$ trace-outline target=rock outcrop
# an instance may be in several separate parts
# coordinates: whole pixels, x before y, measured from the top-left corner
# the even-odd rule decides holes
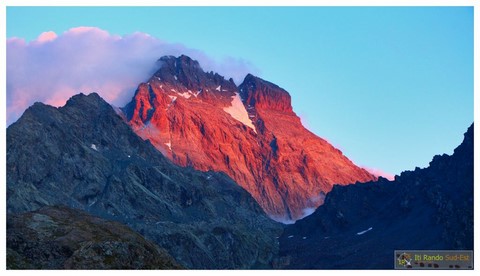
[[[323,203],[324,195],[329,192],[334,184],[348,184],[373,180],[377,178],[354,164],[337,149],[303,127],[298,116],[293,112],[289,93],[276,85],[249,74],[238,88],[231,79],[227,80],[213,72],[206,73],[201,68],[199,63],[185,56],[176,57],[168,56],[160,59],[161,67],[147,82],[140,84],[131,102],[123,109],[129,123],[137,134],[152,143],[155,147],[176,164],[193,168],[203,171],[211,170],[226,173],[253,196],[264,210],[273,218],[280,221],[292,221],[305,216],[307,212]]]
[[[48,206],[36,211],[9,216],[7,222],[7,269],[178,269],[182,269],[168,253],[129,228],[117,222],[109,221],[92,216],[82,211],[60,206],[52,207]]]

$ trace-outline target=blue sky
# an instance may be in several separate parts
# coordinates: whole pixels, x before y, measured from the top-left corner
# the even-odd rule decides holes
[[[141,32],[171,43],[181,43],[187,47],[200,50],[213,59],[221,60],[227,57],[247,61],[259,76],[277,84],[291,93],[295,113],[300,115],[309,129],[338,147],[357,164],[395,174],[418,167],[425,167],[435,154],[450,153],[462,140],[464,132],[473,121],[473,7],[327,7],[243,8],[183,7],[101,8],[71,7],[65,8],[45,7],[25,8],[7,7],[7,38],[16,37],[24,38],[27,42],[35,39],[43,32],[52,31],[59,35],[72,28],[80,26],[94,26],[117,36]]]

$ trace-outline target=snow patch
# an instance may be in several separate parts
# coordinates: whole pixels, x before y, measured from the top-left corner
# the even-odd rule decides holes
[[[92,149],[96,151],[98,151],[98,150],[95,144],[91,144],[91,149]]]
[[[174,79],[177,80],[178,80],[177,76],[175,74]]]
[[[302,237],[303,240],[307,239],[307,237]]]
[[[184,98],[189,99],[191,96],[192,95],[186,92],[181,93],[177,92],[178,95]]]
[[[369,231],[373,229],[373,227],[372,227],[368,228],[368,229],[357,233],[356,235],[362,235]]]
[[[171,102],[167,107],[166,110],[168,110],[171,106],[172,105],[174,104],[177,98],[178,97],[169,95],[169,97],[170,97],[172,101]]]
[[[169,89],[173,92],[178,92],[174,89]]]
[[[167,142],[169,143],[163,143],[169,148],[170,152],[172,150],[171,147],[171,141]]]
[[[287,237],[290,238],[294,237],[294,235],[290,235],[290,236]]]
[[[221,86],[220,85],[214,90],[219,91],[221,90]]]
[[[223,108],[224,111],[229,114],[235,119],[254,130],[255,134],[257,132],[256,131],[255,127],[250,119],[247,111],[241,100],[239,93],[235,93],[235,94],[232,98],[231,106],[229,107]]]

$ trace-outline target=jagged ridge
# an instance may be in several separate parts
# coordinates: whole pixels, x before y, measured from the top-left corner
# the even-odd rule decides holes
[[[280,239],[281,249],[281,258],[277,263],[278,267],[319,269],[346,268],[360,269],[375,268],[393,268],[394,250],[473,250],[473,123],[469,128],[461,145],[456,148],[452,156],[444,155],[434,157],[428,168],[404,172],[393,181],[382,179],[362,185],[336,186],[325,198],[325,204],[321,206],[310,216],[287,227]]]

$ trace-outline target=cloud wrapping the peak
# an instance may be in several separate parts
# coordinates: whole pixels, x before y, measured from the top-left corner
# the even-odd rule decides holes
[[[249,63],[243,60],[227,57],[220,61],[214,60],[201,51],[189,48],[181,44],[169,43],[140,32],[121,36],[110,34],[106,31],[95,27],[78,27],[70,29],[59,35],[51,31],[40,34],[37,39],[28,43],[23,39],[14,37],[7,39],[7,125],[17,120],[26,108],[36,102],[42,102],[56,106],[61,106],[72,96],[80,92],[86,93],[97,92],[110,103],[117,106],[123,106],[131,99],[137,86],[140,82],[145,81],[154,73],[158,66],[156,62],[161,56],[170,55],[178,56],[184,54],[198,61],[204,70],[217,72],[228,78],[232,77],[237,84],[242,81],[244,76],[248,73],[255,73],[256,69]]]
[[[361,167],[366,170],[370,173],[378,177],[383,177],[391,181],[392,181],[395,179],[395,175],[384,171],[380,169],[375,168],[371,168],[363,166]]]

